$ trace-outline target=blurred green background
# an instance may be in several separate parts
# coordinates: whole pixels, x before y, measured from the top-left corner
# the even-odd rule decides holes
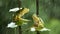
[[[41,17],[45,23],[45,27],[51,29],[51,31],[50,32],[46,32],[46,34],[56,34],[60,34],[60,0],[39,0],[39,17]],[[17,0],[0,0],[0,34],[19,34],[18,29],[18,27],[16,30],[14,29],[7,28],[7,24],[11,22],[11,18],[13,13],[9,13],[9,10],[12,8],[18,7],[18,5]],[[24,18],[29,19],[31,20],[32,18],[31,17],[33,13],[36,13],[36,0],[21,0],[21,4],[22,3],[21,7],[25,7],[30,9],[30,10],[29,14],[26,14]],[[33,24],[33,22],[29,22],[31,23],[28,23],[28,25],[24,25],[22,26],[22,30],[26,32],[23,32],[23,34],[36,34],[36,32],[26,31],[24,30],[27,28],[31,27]],[[45,34],[43,31],[43,33],[40,33],[43,34],[44,33]]]

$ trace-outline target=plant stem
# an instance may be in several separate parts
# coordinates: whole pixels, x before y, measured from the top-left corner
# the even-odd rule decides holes
[[[16,27],[14,31],[15,31],[15,34],[16,34]]]
[[[19,34],[22,34],[21,26],[19,26]]]
[[[19,34],[22,34],[22,31],[21,26],[17,26],[19,27]],[[20,10],[21,5],[21,1],[19,0],[18,1],[18,6]]]
[[[35,32],[38,34],[40,34],[40,32],[38,31]]]
[[[38,17],[39,15],[39,0],[36,0],[36,13]],[[40,32],[38,31],[36,31],[36,34],[40,34]]]
[[[19,0],[18,1],[18,6],[20,10],[21,5],[21,1]]]
[[[39,0],[36,0],[36,13],[38,17],[39,14]]]

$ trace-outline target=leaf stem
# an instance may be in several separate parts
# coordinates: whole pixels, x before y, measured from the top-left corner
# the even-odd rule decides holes
[[[19,0],[18,1],[18,6],[20,10],[21,5],[21,1]]]
[[[38,31],[36,31],[36,34],[40,34],[40,32]]]
[[[19,34],[22,34],[22,30],[20,25],[19,28]]]
[[[36,0],[36,13],[38,17],[39,14],[39,0]]]
[[[36,0],[36,15],[39,16],[39,0]],[[36,31],[36,34],[40,34],[40,32],[38,31]]]
[[[17,26],[19,27],[19,34],[22,34],[22,31],[21,26]],[[19,0],[18,1],[18,6],[20,10],[21,5],[21,1]]]

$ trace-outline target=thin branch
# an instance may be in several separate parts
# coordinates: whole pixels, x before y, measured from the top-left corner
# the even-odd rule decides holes
[[[36,30],[37,34],[41,34],[39,33],[41,32],[37,31]]]
[[[21,6],[21,2],[22,1],[18,0],[18,5],[19,9]]]
[[[20,25],[19,28],[19,34],[22,34],[22,30]]]
[[[39,0],[36,0],[36,13],[38,17],[39,14]]]
[[[39,15],[39,0],[36,0],[36,13],[38,17]],[[40,34],[40,32],[38,31],[36,31],[36,34]]]
[[[17,26],[19,27],[19,34],[22,34],[22,31],[21,26]],[[18,1],[18,6],[20,10],[21,5],[21,1],[19,0]]]

